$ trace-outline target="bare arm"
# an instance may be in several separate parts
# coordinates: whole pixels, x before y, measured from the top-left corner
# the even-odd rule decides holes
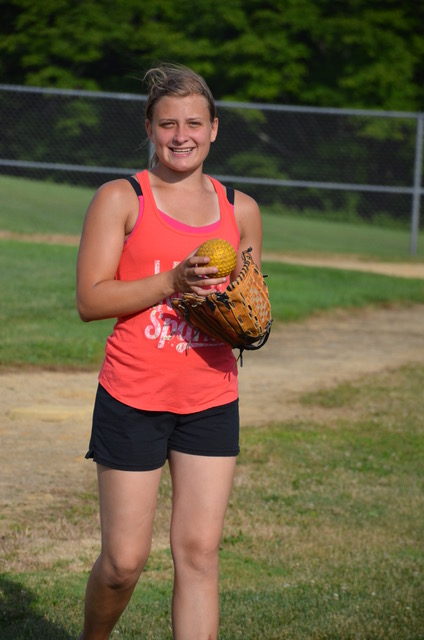
[[[259,207],[254,199],[240,191],[235,191],[235,215],[240,234],[240,249],[237,266],[235,272],[237,275],[242,267],[241,251],[245,250],[252,246],[252,256],[256,264],[261,268],[262,240],[262,222]]]
[[[211,291],[202,287],[213,286],[225,280],[221,278],[210,278],[202,280],[202,286],[199,286],[199,274],[212,276],[218,269],[207,266],[208,258],[188,257],[172,270],[134,281],[118,281],[115,277],[126,235],[131,227],[134,214],[138,207],[138,201],[131,186],[125,180],[117,180],[104,184],[96,193],[88,209],[82,234],[77,264],[77,306],[81,319],[85,321],[129,315],[150,307],[178,291],[192,291],[204,296]]]

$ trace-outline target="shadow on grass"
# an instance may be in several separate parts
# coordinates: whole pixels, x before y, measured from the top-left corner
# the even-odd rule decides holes
[[[49,621],[46,617],[35,611],[34,604],[38,596],[27,588],[16,582],[0,576],[0,640],[76,640],[61,626]]]

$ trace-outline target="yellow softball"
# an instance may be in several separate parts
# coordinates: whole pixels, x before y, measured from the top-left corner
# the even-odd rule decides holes
[[[217,277],[223,277],[229,275],[235,268],[237,260],[237,255],[235,250],[230,243],[223,239],[216,238],[204,242],[197,250],[196,255],[201,256],[206,256],[210,258],[209,266],[213,266],[218,268]]]

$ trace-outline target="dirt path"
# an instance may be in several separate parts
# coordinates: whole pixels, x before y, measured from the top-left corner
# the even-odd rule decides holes
[[[265,253],[263,259],[291,264],[297,264],[316,267],[326,267],[375,273],[391,276],[414,278],[424,278],[424,263],[416,262],[379,262],[357,258],[350,256],[332,255],[312,256],[300,254]]]
[[[334,385],[339,382],[354,379],[364,374],[376,372],[410,362],[424,362],[424,305],[401,309],[364,310],[353,313],[342,312],[315,318],[301,323],[278,328],[273,332],[269,345],[259,352],[248,354],[244,357],[245,365],[241,370],[240,381],[242,407],[241,414],[244,423],[258,423],[295,417],[306,410],[295,401],[300,393]]]
[[[367,373],[376,372],[410,362],[424,362],[424,305],[407,308],[358,311],[354,314],[340,313],[326,315],[297,324],[275,327],[268,343],[262,350],[244,354],[244,363],[240,371],[241,425],[265,423],[269,421],[303,417],[308,411],[297,402],[299,393],[332,385],[339,381],[352,379]],[[5,517],[18,507],[23,509],[56,500],[62,486],[72,486],[75,491],[83,490],[88,473],[92,473],[91,464],[84,459],[90,427],[91,409],[97,381],[95,372],[83,372],[17,371],[0,373],[3,411],[0,424],[2,446],[0,452],[1,483],[0,488],[0,509]]]
[[[424,363],[424,304],[405,308],[373,309],[325,314],[300,323],[274,327],[269,342],[261,351],[244,353],[244,364],[240,370],[241,426],[252,424],[258,425],[275,420],[315,418],[317,409],[305,407],[298,400],[301,393],[411,362]],[[25,513],[44,513],[49,507],[93,485],[93,465],[84,460],[89,434],[92,405],[97,384],[97,372],[0,371],[2,410],[0,417],[0,514],[0,538],[9,539],[7,549],[11,549],[9,522],[26,522]],[[36,554],[38,564],[49,563],[55,553],[51,540],[57,538],[58,557],[66,556],[66,544],[78,545],[83,555],[85,547],[90,557],[97,539],[90,533],[59,531],[66,523],[50,523],[46,529],[40,521],[37,526],[37,533],[26,530],[16,535],[16,559],[7,564],[17,569],[31,565],[25,554]],[[390,263],[380,264],[356,261],[326,260],[313,257],[296,258],[298,263],[362,269],[412,277],[424,277],[424,264],[397,265]],[[67,238],[41,236],[38,241],[64,243]],[[294,263],[294,257],[279,255],[265,257]],[[32,535],[35,543],[29,543]]]

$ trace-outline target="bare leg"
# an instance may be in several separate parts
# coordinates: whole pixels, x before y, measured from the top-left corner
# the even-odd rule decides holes
[[[98,465],[99,492],[102,539],[101,553],[94,565],[87,585],[85,605],[85,617],[84,630],[79,640],[107,640],[114,626],[128,603],[150,551],[153,521],[156,506],[157,492],[162,469],[142,472],[131,472],[114,470]]]
[[[173,603],[173,618],[174,640],[216,640],[218,636],[219,608],[218,599],[218,554],[225,513],[232,485],[236,457],[216,457],[198,456],[172,451],[170,455],[170,464],[173,487],[173,509],[171,527],[171,543],[175,572]]]

